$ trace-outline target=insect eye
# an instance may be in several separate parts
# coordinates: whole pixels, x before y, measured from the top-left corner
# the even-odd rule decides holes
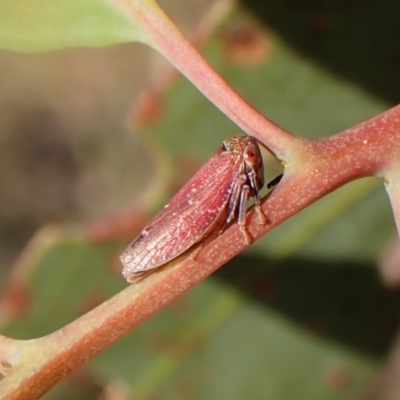
[[[247,149],[244,155],[245,160],[249,162],[250,163],[255,163],[257,159],[257,156],[256,152],[252,149]]]

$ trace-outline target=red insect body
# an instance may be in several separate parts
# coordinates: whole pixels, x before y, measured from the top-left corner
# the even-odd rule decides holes
[[[221,232],[236,216],[247,244],[251,244],[251,239],[245,225],[245,220],[249,196],[255,197],[255,206],[260,218],[261,223],[265,225],[265,219],[260,207],[260,199],[259,192],[264,184],[263,164],[261,154],[256,140],[247,136],[236,136],[223,142],[214,155],[173,198],[145,227],[139,236],[131,244],[120,257],[124,266],[123,273],[128,282],[135,282],[148,273],[172,260],[209,235],[214,232]]]

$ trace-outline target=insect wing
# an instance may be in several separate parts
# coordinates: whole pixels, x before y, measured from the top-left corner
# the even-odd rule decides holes
[[[241,159],[240,155],[234,153],[226,152],[214,157],[201,168],[191,179],[144,229],[141,234],[125,251],[121,257],[124,267],[123,273],[128,280],[133,281],[152,269],[164,264],[183,253],[196,243],[209,234],[225,211],[239,170]]]

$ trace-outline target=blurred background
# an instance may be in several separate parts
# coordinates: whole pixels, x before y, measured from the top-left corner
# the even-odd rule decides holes
[[[95,49],[73,49],[40,54],[0,53],[0,288],[4,289],[0,310],[1,333],[24,340],[53,332],[125,287],[118,255],[147,221],[208,158],[223,139],[238,133],[238,129],[181,77],[173,72],[159,55],[138,43]],[[341,188],[279,227],[185,296],[106,351],[46,395],[45,399],[230,399],[309,400],[366,398],[364,394],[385,360],[399,326],[399,248],[390,206],[381,181],[365,178]],[[400,102],[399,3],[357,0],[280,2],[245,0],[235,5],[219,0],[162,1],[160,5],[188,37],[194,37],[208,60],[235,89],[271,119],[295,134],[318,138],[334,134],[374,116]],[[276,161],[265,151],[267,181],[280,173]]]

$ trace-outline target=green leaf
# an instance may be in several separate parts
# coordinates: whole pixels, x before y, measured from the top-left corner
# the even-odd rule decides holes
[[[192,399],[212,398],[214,394],[218,399],[240,400],[244,398],[280,400],[295,400],[301,397],[318,400],[347,399],[357,394],[371,377],[377,365],[371,358],[330,339],[328,333],[346,332],[356,338],[367,331],[364,324],[369,322],[365,313],[344,327],[345,319],[329,319],[333,312],[319,316],[331,331],[317,336],[302,326],[300,319],[311,320],[318,314],[318,307],[301,308],[306,298],[299,301],[303,290],[324,299],[324,304],[333,307],[334,296],[330,296],[320,287],[316,288],[309,279],[298,280],[306,268],[299,269],[294,280],[292,267],[282,269],[266,268],[262,258],[238,257],[220,273],[188,292],[183,297],[113,345],[90,362],[89,368],[99,382],[122,382],[135,396],[143,399],[160,396],[167,400],[188,399],[187,389]],[[121,277],[116,258],[120,250],[118,245],[92,245],[79,238],[66,235],[48,246],[41,256],[28,265],[24,275],[30,270],[30,276],[24,288],[31,298],[21,317],[1,329],[4,334],[23,339],[40,336],[60,328],[123,288],[126,284]],[[288,289],[272,294],[267,290],[271,283]],[[58,398],[60,390],[56,388],[43,398]],[[357,297],[350,285],[346,299],[354,301]],[[345,378],[336,387],[334,378],[336,374]],[[323,285],[339,277],[332,273]],[[367,295],[377,289],[369,282]],[[248,273],[244,279],[242,271],[247,269]],[[300,297],[293,302],[293,295]]]
[[[3,0],[0,4],[0,48],[10,50],[29,52],[46,51],[74,47],[96,47],[135,41],[150,43],[148,35],[137,23],[109,1],[97,0],[72,0],[68,1],[56,0],[21,1]],[[143,3],[144,8],[152,6],[152,1],[140,0],[135,3]]]
[[[276,400],[339,400],[353,398],[364,389],[380,366],[376,357],[384,354],[397,327],[397,299],[382,286],[375,270],[376,260],[394,229],[389,205],[383,189],[376,180],[368,179],[350,183],[313,205],[256,243],[246,252],[179,300],[99,355],[87,367],[98,383],[121,382],[138,398],[240,400],[246,398]],[[358,86],[330,73],[298,53],[276,35],[268,34],[271,51],[262,63],[250,67],[231,64],[225,57],[225,48],[220,34],[210,40],[205,50],[207,58],[226,79],[253,104],[278,123],[293,132],[315,137],[328,135],[369,118],[387,108],[388,104]],[[50,332],[73,320],[94,305],[125,287],[117,257],[124,244],[93,245],[78,237],[72,239],[66,235],[39,257],[31,257],[28,268],[32,273],[27,282],[28,307],[2,329],[2,333],[22,338],[30,338]],[[229,121],[186,81],[182,78],[169,88],[164,98],[164,118],[140,137],[143,141],[151,135],[150,145],[156,139],[159,147],[154,153],[160,165],[149,168],[149,161],[142,159],[133,167],[130,158],[139,160],[139,144],[122,141],[116,128],[96,137],[98,148],[117,153],[122,166],[127,161],[126,174],[114,172],[116,161],[100,163],[113,178],[141,194],[144,174],[165,168],[164,160],[157,155],[160,148],[175,166],[175,182],[180,184],[192,174],[185,165],[189,164],[193,169],[208,159],[222,139],[238,133],[237,127]],[[237,12],[220,30],[234,30],[243,23],[243,13]],[[112,190],[97,191],[97,198],[124,195],[117,182]],[[268,178],[273,178],[276,173],[270,157],[265,165]],[[126,98],[131,98],[131,87],[120,87]],[[145,180],[151,188],[158,185],[146,175]],[[82,151],[85,161],[89,152],[83,141]],[[168,179],[162,179],[165,185],[173,186]],[[132,74],[128,65],[127,79]]]

